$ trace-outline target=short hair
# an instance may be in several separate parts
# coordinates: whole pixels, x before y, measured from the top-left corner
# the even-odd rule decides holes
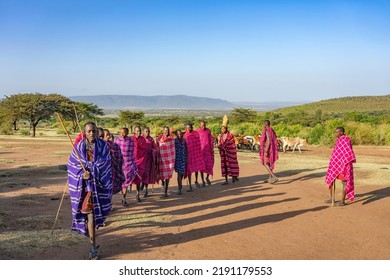
[[[204,120],[200,120],[199,124],[200,123],[202,123],[206,124],[206,121]]]
[[[127,127],[123,127],[122,129],[124,132],[128,134],[129,133],[129,129]]]
[[[86,124],[85,122],[84,128],[84,132],[86,128],[88,126],[93,126],[96,130],[96,124],[93,122],[87,122]]]
[[[182,130],[179,129],[175,131],[175,133],[177,136],[179,132],[183,133]]]
[[[104,133],[109,134],[110,134],[110,131],[107,129],[103,129]]]
[[[189,122],[190,123],[188,123],[184,126],[191,126],[189,127],[193,128],[193,124]]]
[[[103,128],[99,127],[97,127],[97,129],[99,137],[102,135],[103,136],[104,136],[104,132]]]
[[[345,131],[344,127],[337,127],[336,130],[339,130],[343,133],[345,133]]]
[[[134,132],[137,127],[140,131],[142,131],[141,126],[138,125],[134,127]]]
[[[145,127],[144,130],[144,131],[147,130],[150,132],[150,128],[149,127]]]
[[[270,125],[271,124],[269,120],[265,120],[264,123],[266,123],[269,127]]]

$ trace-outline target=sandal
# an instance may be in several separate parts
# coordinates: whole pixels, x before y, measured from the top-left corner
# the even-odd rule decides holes
[[[332,202],[332,200],[330,199],[328,199],[324,201],[324,203],[331,204]]]
[[[340,206],[345,206],[346,204],[341,201],[340,201],[335,205],[342,207]]]
[[[206,181],[209,186],[211,185],[211,180],[210,182],[209,178],[206,178]]]
[[[92,245],[89,251],[89,260],[97,260],[99,259],[97,249],[99,248],[99,244],[97,247],[93,246]]]
[[[204,181],[202,184],[202,188],[205,188],[206,187],[206,183]]]
[[[273,184],[275,183],[280,179],[276,177],[273,179],[271,179],[270,183]]]
[[[193,190],[192,186],[191,185],[187,191],[188,192],[192,192]]]
[[[198,188],[200,188],[200,186],[198,182],[195,182],[195,186]]]
[[[228,181],[226,181],[221,184],[222,185],[228,185]]]
[[[127,199],[122,199],[122,204],[123,206],[127,206],[128,204],[126,200]]]

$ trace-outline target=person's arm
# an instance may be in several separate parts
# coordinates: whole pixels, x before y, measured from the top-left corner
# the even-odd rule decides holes
[[[266,141],[265,145],[266,143],[265,148],[265,156],[268,157],[269,152],[269,148],[270,144],[268,131],[266,131]]]

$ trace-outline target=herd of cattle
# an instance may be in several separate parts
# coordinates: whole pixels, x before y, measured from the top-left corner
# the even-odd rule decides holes
[[[301,154],[301,147],[309,144],[307,140],[299,137],[280,137],[276,140],[278,140],[278,150],[281,151],[286,152],[287,148],[288,149],[294,152],[297,148]],[[254,150],[259,151],[260,145],[260,136],[245,136],[240,134],[235,136],[235,138],[237,149],[245,150]],[[218,135],[214,134],[213,133],[214,143],[216,147],[218,144]]]

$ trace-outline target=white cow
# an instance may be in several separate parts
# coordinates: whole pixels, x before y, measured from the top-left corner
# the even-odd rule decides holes
[[[301,150],[300,147],[305,146],[303,145],[308,145],[308,143],[306,139],[302,139],[299,137],[292,138],[290,137],[280,137],[279,139],[282,143],[283,152],[285,153],[287,147],[292,148],[293,148],[293,153],[297,147],[299,151],[301,154]]]

